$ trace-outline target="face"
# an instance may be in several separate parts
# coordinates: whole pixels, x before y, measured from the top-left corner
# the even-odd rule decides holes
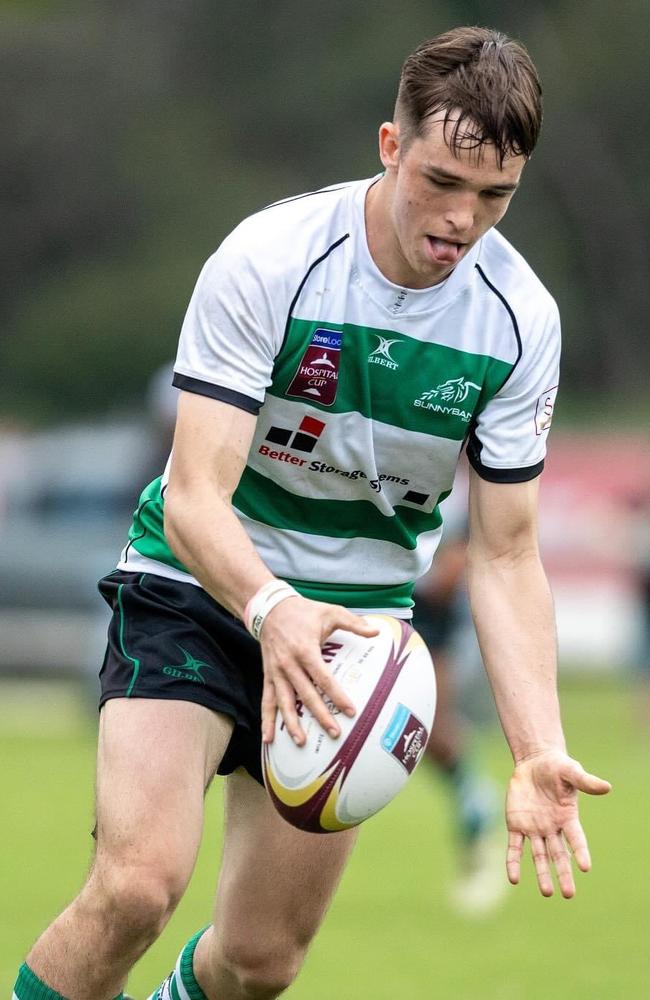
[[[397,123],[385,123],[380,129],[380,155],[386,171],[382,196],[391,224],[383,229],[383,236],[377,231],[380,250],[377,262],[391,280],[409,287],[427,287],[444,279],[480,238],[504,216],[519,181],[525,162],[524,156],[507,156],[500,166],[492,143],[472,148],[470,140],[455,153],[448,146],[442,114],[433,117],[424,135],[403,148]]]

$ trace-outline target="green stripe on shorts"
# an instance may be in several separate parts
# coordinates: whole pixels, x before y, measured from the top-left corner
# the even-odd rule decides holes
[[[140,669],[140,663],[139,659],[132,657],[126,650],[124,642],[125,622],[125,617],[122,593],[124,584],[118,586],[117,598],[119,611],[120,621],[119,635],[121,651],[125,658],[131,661],[133,665],[133,671],[130,683],[126,692],[126,697],[131,697]]]

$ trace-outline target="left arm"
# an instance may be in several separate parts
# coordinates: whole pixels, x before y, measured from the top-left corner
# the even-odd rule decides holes
[[[580,764],[567,756],[560,716],[556,682],[556,638],[552,597],[539,555],[537,536],[538,479],[520,483],[496,483],[485,481],[472,469],[470,480],[470,538],[467,561],[469,595],[481,649],[500,717],[516,766],[508,788],[506,815],[509,834],[507,869],[510,882],[518,883],[524,840],[529,837],[541,894],[552,895],[551,865],[555,866],[562,895],[569,899],[576,892],[566,843],[573,852],[579,868],[585,872],[591,867],[587,843],[578,817],[577,791],[603,795],[611,788],[607,782],[586,773]]]

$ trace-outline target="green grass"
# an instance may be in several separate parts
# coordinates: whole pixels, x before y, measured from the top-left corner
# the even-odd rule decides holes
[[[572,901],[539,898],[530,864],[524,870],[523,885],[509,889],[505,904],[495,916],[473,921],[452,914],[445,895],[455,866],[444,786],[422,767],[398,801],[366,825],[336,900],[296,985],[287,994],[296,1000],[393,1000],[398,995],[420,1000],[436,997],[469,1000],[636,1000],[647,996],[650,858],[646,843],[650,824],[650,745],[636,717],[633,691],[614,680],[579,680],[563,684],[564,715],[572,751],[588,768],[612,780],[615,789],[608,799],[583,800],[582,813],[594,859],[593,872],[578,877],[578,896]],[[64,733],[37,726],[34,712],[27,720],[32,732],[21,735],[17,723],[10,728],[0,708],[0,757],[3,779],[0,933],[0,996],[9,996],[17,967],[30,943],[80,886],[90,855],[94,736],[81,716],[71,715]],[[220,791],[217,785],[209,792],[206,834],[192,885],[165,933],[133,972],[129,989],[141,999],[167,974],[187,936],[208,920],[219,855]],[[504,780],[510,761],[496,733],[481,744],[491,771]]]

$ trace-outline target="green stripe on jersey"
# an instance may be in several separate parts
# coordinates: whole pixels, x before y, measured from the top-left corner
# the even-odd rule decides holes
[[[147,557],[161,562],[183,572],[188,572],[185,566],[175,558],[170,549],[164,534],[163,521],[163,515],[164,503],[161,492],[162,477],[158,477],[145,488],[140,497],[139,505],[135,513],[128,537],[129,542],[138,552]]]
[[[433,531],[441,525],[442,519],[438,506],[450,491],[441,494],[433,511],[427,512],[399,505],[394,516],[385,515],[369,500],[333,500],[299,496],[286,490],[251,468],[247,467],[233,496],[233,505],[247,517],[275,528],[340,538],[368,538],[392,543],[411,550],[416,548],[418,535],[425,531]]]
[[[461,440],[465,437],[472,417],[481,410],[498,390],[512,370],[513,365],[486,355],[469,353],[436,343],[424,342],[397,331],[292,318],[284,347],[277,358],[269,394],[277,397],[291,399],[287,393],[317,328],[343,333],[336,397],[331,406],[320,404],[315,396],[308,400],[311,405],[332,412],[359,412],[365,417],[391,425],[448,439]],[[431,329],[435,335],[435,318]]]
[[[363,608],[387,608],[396,609],[401,608],[410,609],[414,603],[412,597],[414,586],[412,582],[394,586],[386,585],[369,585],[341,583],[328,584],[292,579],[286,580],[303,596],[309,599],[322,602],[341,604],[346,607]]]

